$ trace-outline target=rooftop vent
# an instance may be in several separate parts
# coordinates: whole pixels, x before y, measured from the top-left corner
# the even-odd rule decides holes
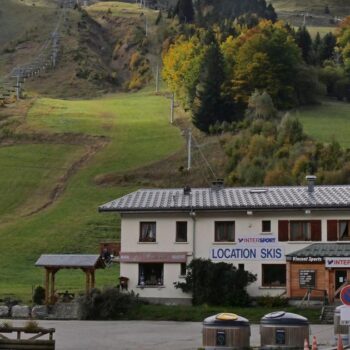
[[[248,192],[253,193],[266,193],[268,190],[265,188],[261,188],[259,189],[252,189]]]
[[[312,175],[308,175],[304,178],[307,180],[308,187],[307,190],[309,193],[313,193],[314,191],[315,184],[316,180],[316,176]]]
[[[186,195],[190,195],[191,191],[191,187],[189,186],[185,186],[183,190],[183,194]]]
[[[217,190],[223,189],[224,187],[224,179],[219,178],[219,179],[214,180],[212,183],[212,189]]]

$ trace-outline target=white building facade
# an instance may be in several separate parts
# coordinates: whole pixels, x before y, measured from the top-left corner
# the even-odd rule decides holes
[[[143,189],[132,193],[101,206],[99,210],[121,213],[121,233],[120,276],[129,278],[128,289],[133,290],[142,297],[158,302],[190,303],[191,296],[174,287],[175,282],[184,281],[186,266],[193,258],[200,258],[231,263],[239,269],[250,271],[257,276],[257,281],[248,286],[247,291],[251,296],[278,295],[285,293],[290,283],[286,255],[307,247],[314,243],[340,242],[346,244],[350,239],[350,186],[313,186],[314,178],[308,186],[253,188],[225,188],[217,184],[214,188],[180,189]],[[312,257],[307,258],[312,262]]]

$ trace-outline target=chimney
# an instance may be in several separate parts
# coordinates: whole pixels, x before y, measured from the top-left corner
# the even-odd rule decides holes
[[[212,183],[212,189],[215,190],[219,190],[224,188],[224,179],[219,178],[219,179],[214,180]]]
[[[190,195],[191,191],[191,187],[187,185],[187,187],[186,185],[183,189],[183,194],[186,195]]]
[[[309,193],[313,193],[314,191],[315,184],[316,180],[316,176],[312,175],[308,175],[304,178],[307,180],[308,187],[307,190]]]

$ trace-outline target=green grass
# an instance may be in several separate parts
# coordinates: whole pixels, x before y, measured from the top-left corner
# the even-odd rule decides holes
[[[344,148],[350,148],[350,104],[336,101],[325,101],[318,106],[306,107],[300,109],[290,114],[297,116],[304,126],[304,131],[312,137],[317,140],[328,143],[332,141],[333,138],[339,142]]]
[[[327,34],[331,32],[331,33],[335,34],[336,28],[337,27],[331,27],[313,26],[307,26],[307,30],[308,30],[313,40],[316,36],[318,32],[322,38],[323,37]]]
[[[325,6],[328,5],[331,12],[336,15],[345,16],[350,13],[350,6],[348,0],[310,0],[306,1],[300,0],[269,0],[277,11],[306,11],[323,14]]]
[[[105,135],[109,140],[108,145],[85,164],[82,169],[70,179],[65,192],[52,206],[38,214],[27,217],[17,217],[0,228],[1,251],[0,264],[1,277],[0,282],[0,293],[12,293],[18,295],[25,300],[29,299],[32,285],[42,284],[44,275],[42,270],[33,266],[36,260],[42,253],[98,253],[98,243],[106,239],[117,239],[119,216],[111,214],[107,215],[97,213],[97,206],[135,189],[124,188],[99,187],[93,182],[96,176],[104,173],[129,171],[161,159],[178,150],[184,142],[177,128],[170,126],[168,122],[169,101],[162,97],[143,92],[135,94],[121,94],[98,100],[82,101],[72,101],[49,99],[38,99],[28,114],[26,125],[22,127],[22,131],[84,133],[94,135]],[[74,273],[69,270],[57,273],[57,290],[73,290],[84,289],[84,274],[78,271]],[[97,286],[117,284],[118,269],[108,269],[103,272],[97,271]],[[20,210],[25,210],[29,199],[24,196]],[[15,180],[7,191],[15,190],[17,185]],[[22,163],[19,157],[16,166],[20,171]],[[0,196],[0,207],[7,206]],[[34,157],[30,164],[37,164]],[[49,171],[54,171],[59,162]],[[0,157],[0,169],[2,165]]]
[[[116,1],[112,2],[105,1],[103,2],[99,2],[92,5],[88,7],[88,12],[107,12],[113,16],[132,18],[133,17],[138,17],[145,14],[149,17],[156,18],[158,11],[153,10],[148,8],[140,8],[138,4],[132,3],[128,3]]]
[[[23,205],[27,210],[27,212],[44,203],[48,196],[49,191],[59,179],[66,171],[69,164],[71,163],[82,154],[82,148],[77,146],[63,145],[19,145],[0,148],[0,162],[1,166],[0,179],[1,196],[0,205],[0,215],[3,224],[5,220],[5,215],[9,216],[8,221],[12,217],[20,215],[16,210]],[[28,201],[27,204],[22,202]]]
[[[312,323],[319,323],[320,309],[316,308],[309,309],[307,308],[288,307],[276,308],[255,306],[257,307],[216,307],[203,305],[201,306],[182,306],[178,305],[174,306],[158,305],[142,305],[128,316],[128,319],[144,320],[154,320],[185,321],[192,321],[197,322],[202,321],[207,317],[223,312],[228,312],[237,314],[248,319],[252,323],[259,323],[261,318],[268,313],[275,311],[284,310],[284,311],[299,314],[306,317]]]

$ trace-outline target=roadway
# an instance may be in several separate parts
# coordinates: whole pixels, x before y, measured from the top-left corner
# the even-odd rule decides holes
[[[39,325],[43,327],[50,327],[55,328],[56,350],[141,350],[195,350],[202,345],[201,333],[203,325],[199,322],[180,322],[158,321],[39,321]],[[323,348],[329,347],[334,344],[333,329],[333,325],[311,325],[311,336],[315,335],[318,343]],[[260,343],[259,330],[259,325],[251,325],[251,346],[258,346]],[[23,326],[27,322],[24,320],[11,320],[12,326]]]

